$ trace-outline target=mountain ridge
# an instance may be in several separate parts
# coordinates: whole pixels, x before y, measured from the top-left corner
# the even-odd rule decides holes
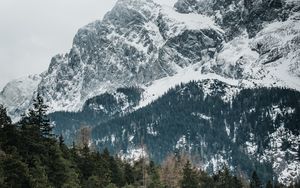
[[[168,152],[173,152],[178,148],[194,154],[199,148],[203,150],[201,154],[202,165],[213,172],[224,162],[236,169],[241,162],[244,169],[257,167],[260,174],[266,173],[267,179],[274,175],[279,181],[288,185],[299,177],[299,146],[298,109],[300,84],[300,1],[287,0],[264,0],[257,2],[249,0],[218,1],[198,0],[179,0],[173,8],[161,6],[150,0],[119,0],[113,9],[104,16],[103,20],[93,22],[79,29],[74,38],[72,48],[68,53],[56,55],[52,58],[48,69],[40,75],[21,79],[10,82],[0,94],[0,102],[7,106],[9,114],[17,121],[30,105],[34,96],[39,93],[50,108],[49,114],[53,122],[57,134],[63,134],[69,144],[73,141],[82,125],[88,125],[93,131],[91,142],[99,148],[109,147],[113,153],[120,154],[125,158],[136,157],[140,151],[140,129],[148,138],[147,143],[153,157],[159,161],[163,159]],[[154,146],[160,146],[159,150],[155,150]],[[173,137],[167,137],[173,132]]]
[[[299,45],[298,41],[299,35],[298,21],[299,15],[298,9],[300,4],[295,1],[281,1],[280,6],[271,4],[268,13],[271,17],[265,27],[261,26],[256,32],[256,36],[249,36],[249,32],[245,31],[240,26],[239,35],[231,39],[226,32],[226,27],[231,27],[232,23],[224,23],[220,25],[220,20],[238,11],[237,7],[244,7],[254,7],[253,14],[258,11],[261,15],[260,8],[268,1],[252,5],[238,0],[225,4],[221,2],[215,4],[207,3],[204,7],[205,0],[197,1],[182,0],[177,2],[174,9],[159,5],[150,0],[141,1],[129,0],[119,0],[111,11],[106,14],[102,21],[96,21],[87,25],[80,29],[74,38],[72,48],[69,53],[53,57],[47,71],[43,74],[42,79],[35,91],[40,93],[44,97],[52,111],[79,111],[87,99],[105,92],[112,92],[120,87],[131,86],[145,87],[153,81],[174,76],[192,65],[203,75],[215,74],[220,77],[237,79],[242,87],[271,86],[281,86],[293,88],[300,90],[300,85],[295,81],[299,79]],[[251,13],[234,18],[233,23],[237,22],[244,17],[251,17]],[[272,12],[282,12],[286,15],[284,19]],[[220,7],[226,6],[226,10],[220,13]],[[10,96],[2,96],[4,103]],[[7,104],[8,109],[12,112],[11,105]],[[18,111],[25,111],[27,107],[23,107]],[[188,2],[188,6],[183,5],[183,2]],[[218,12],[222,16],[217,19]],[[259,20],[260,24],[267,21]],[[284,42],[279,41],[284,37]],[[244,26],[247,22],[241,22]]]

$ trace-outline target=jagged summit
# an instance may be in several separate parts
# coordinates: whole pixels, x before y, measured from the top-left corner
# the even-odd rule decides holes
[[[262,8],[268,1],[258,3],[236,0],[230,2],[226,1],[186,0],[180,0],[175,4],[174,9],[159,5],[150,0],[119,0],[111,11],[106,14],[102,21],[95,21],[79,29],[73,40],[73,46],[69,53],[58,55],[52,58],[49,68],[43,76],[35,91],[41,93],[45,98],[52,111],[79,111],[87,99],[105,92],[114,92],[118,87],[138,86],[142,87],[151,85],[152,82],[160,79],[172,77],[179,73],[197,70],[196,73],[189,73],[197,79],[205,75],[214,74],[226,78],[235,79],[241,82],[241,86],[246,87],[258,85],[291,87],[300,90],[297,80],[299,71],[297,67],[299,43],[298,42],[299,32],[297,16],[297,7],[299,3],[292,1],[285,1],[281,4],[272,3],[266,4],[271,8],[265,13],[261,12]],[[258,24],[260,28],[252,32],[252,24]],[[284,36],[284,41],[278,40]]]
[[[103,20],[94,22],[80,29],[74,38],[73,46],[70,52],[65,55],[60,55],[53,58],[49,69],[39,85],[38,90],[47,100],[53,111],[58,110],[76,111],[80,109],[85,101],[89,98],[107,91],[112,91],[120,87],[143,85],[152,81],[168,76],[176,74],[180,69],[200,61],[206,54],[209,49],[210,57],[219,49],[223,38],[222,30],[218,28],[210,18],[200,15],[195,15],[192,17],[187,17],[178,13],[171,9],[165,9],[159,5],[151,1],[135,1],[118,1],[114,8],[110,12],[105,15]],[[56,71],[52,71],[54,66]],[[194,38],[198,41],[196,44]]]
[[[42,75],[30,75],[13,80],[6,85],[3,89],[0,94],[0,104],[4,104],[8,107],[9,111],[8,111],[10,116],[14,118],[13,120],[17,120],[19,115],[21,115],[24,111],[24,109],[27,109],[31,102],[32,98],[33,95],[37,88],[37,87],[41,80]]]
[[[68,53],[56,55],[52,58],[48,70],[37,79],[27,78],[12,82],[7,85],[0,95],[0,102],[4,103],[8,108],[10,115],[17,117],[28,108],[33,96],[38,92],[43,96],[46,102],[50,107],[50,112],[68,111],[82,113],[86,117],[84,106],[87,101],[101,113],[104,105],[111,106],[104,100],[109,99],[115,101],[117,112],[122,114],[139,109],[144,110],[151,103],[158,100],[162,95],[180,83],[188,83],[192,80],[196,80],[199,84],[208,83],[208,87],[202,87],[203,97],[215,90],[222,94],[220,102],[230,103],[244,88],[269,87],[283,87],[295,89],[300,91],[300,24],[299,1],[293,0],[263,0],[259,1],[245,0],[220,1],[200,0],[179,0],[173,8],[165,7],[148,0],[119,0],[113,9],[105,15],[103,19],[91,23],[79,29],[74,38],[72,48]],[[139,104],[129,105],[131,110],[126,110],[128,98],[117,90],[128,87],[137,88],[140,92]],[[292,175],[300,168],[299,164],[289,163],[293,166],[285,165],[285,169],[278,169],[274,167],[278,174],[285,173],[282,177],[293,178],[299,175]],[[263,114],[282,114],[288,112],[295,115],[293,110],[281,108],[278,112],[278,105],[274,106],[270,104],[268,113],[261,109]],[[279,128],[271,131],[274,137],[281,132]],[[250,154],[253,150],[251,143],[246,142]],[[227,87],[213,87],[220,82]],[[179,137],[180,144],[188,137]],[[199,117],[207,120],[207,115],[200,114]],[[252,133],[247,132],[247,136],[252,138]],[[251,113],[256,113],[251,109],[245,109]],[[108,135],[115,139],[117,135]],[[98,105],[94,99],[101,101]],[[231,126],[236,126],[234,121]],[[69,134],[71,130],[65,130]],[[117,129],[120,133],[124,131]],[[278,95],[281,93],[279,88]]]
[[[217,24],[221,26],[226,32],[227,40],[231,40],[243,32],[243,30],[247,30],[250,38],[254,37],[259,31],[263,29],[264,25],[273,21],[284,21],[294,12],[299,12],[300,3],[299,1],[291,0],[264,0],[260,1],[244,0],[235,0],[231,1],[223,0],[218,1],[202,0],[178,0],[174,7],[178,12],[183,13],[198,13],[208,15],[214,18]]]

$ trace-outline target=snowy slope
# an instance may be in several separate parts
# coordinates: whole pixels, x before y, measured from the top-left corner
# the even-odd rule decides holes
[[[106,14],[103,20],[92,23],[80,29],[74,38],[73,47],[69,54],[55,56],[52,60],[49,69],[39,85],[38,90],[45,98],[52,111],[79,111],[87,99],[105,92],[112,92],[119,87],[138,86],[142,86],[152,81],[171,75],[175,74],[182,69],[204,58],[209,59],[206,52],[210,50],[212,55],[221,44],[222,40],[222,30],[215,25],[212,19],[202,15],[186,15],[180,14],[169,8],[158,5],[151,1],[122,0],[118,2],[110,12]],[[186,41],[186,37],[193,37],[189,44]]]
[[[39,84],[41,80],[41,76],[39,75],[32,75],[30,76],[29,76],[17,79],[10,82],[4,87],[0,94],[0,103],[7,107],[9,115],[14,118],[13,119],[14,121],[18,120],[20,116],[28,107],[31,101],[32,97],[37,89],[38,85]]]
[[[142,87],[144,91],[143,97],[136,109],[142,108],[154,101],[176,85],[194,80],[202,81],[210,79],[209,83],[203,84],[204,93],[209,94],[214,89],[210,87],[217,80],[227,83],[228,87],[223,87],[225,94],[222,99],[227,102],[243,88],[253,88],[262,86],[273,87],[285,87],[300,90],[300,1],[295,0],[273,1],[249,1],[235,0],[229,1],[191,0],[179,0],[173,8],[161,6],[150,0],[119,0],[113,9],[104,16],[103,20],[91,23],[79,29],[74,38],[72,48],[68,53],[54,56],[51,61],[48,70],[39,76],[31,76],[15,80],[7,84],[0,95],[0,102],[7,106],[9,113],[16,121],[29,106],[35,93],[39,92],[50,107],[50,112],[63,111],[80,111],[87,100],[106,92],[115,93],[116,89],[132,86]],[[282,151],[279,147],[270,143],[270,149],[265,152],[266,159],[273,155],[279,156],[273,167],[280,176],[280,181],[289,183],[293,178],[298,177],[299,163],[291,162],[282,164],[279,160],[289,151]],[[298,137],[281,128],[269,135],[275,142],[280,143],[283,138],[278,136],[282,132],[294,139],[292,143],[299,143]],[[250,156],[256,151],[257,147],[250,138],[245,145]],[[214,164],[221,157],[217,155],[211,159],[210,164]],[[140,153],[140,148],[132,147],[132,153]],[[184,143],[184,135],[178,141],[178,147]],[[150,127],[148,133],[157,134]],[[201,118],[210,118],[207,116],[196,114]],[[226,130],[229,137],[230,131],[228,127]]]
[[[300,73],[299,62],[299,14],[296,9],[298,2],[290,1],[281,8],[277,4],[271,6],[266,15],[258,15],[263,17],[261,21],[253,18],[251,12],[240,17],[234,15],[249,11],[251,6],[256,6],[258,12],[263,4],[258,3],[254,5],[242,4],[240,0],[235,0],[230,3],[210,2],[205,0],[189,2],[182,0],[175,4],[175,9],[161,6],[149,0],[119,0],[113,9],[107,13],[102,21],[96,21],[87,25],[80,29],[74,38],[72,48],[69,53],[57,55],[53,57],[48,69],[38,85],[37,91],[41,93],[50,107],[50,112],[59,111],[79,111],[87,99],[106,92],[113,92],[119,87],[138,86],[144,88],[145,92],[141,107],[154,100],[173,86],[181,82],[210,78],[224,81],[239,87],[274,86],[287,87],[300,90],[299,77]],[[26,109],[23,100],[25,95],[19,92],[12,95],[3,95],[1,99],[7,102],[11,115],[18,116],[14,113],[17,106],[24,106],[20,109]],[[248,28],[257,23],[260,27],[253,31]],[[229,31],[234,29],[236,25],[240,26],[233,36]],[[232,16],[231,22],[224,22],[228,16]],[[279,16],[288,11],[285,18]],[[267,15],[270,21],[263,21]],[[32,91],[33,87],[29,85],[28,90]],[[27,91],[28,96],[32,93]]]

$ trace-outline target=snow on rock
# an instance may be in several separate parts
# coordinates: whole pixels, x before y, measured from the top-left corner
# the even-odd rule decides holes
[[[128,148],[128,149],[125,154],[123,151],[120,151],[118,155],[120,156],[122,160],[124,160],[132,162],[137,161],[143,158],[148,158],[148,155],[146,151],[145,152],[145,148],[140,147],[136,147],[134,148]]]
[[[220,36],[222,36],[224,32],[221,28],[216,25],[213,19],[207,16],[199,14],[194,13],[184,14],[177,12],[172,8],[170,7],[163,7],[162,12],[161,10],[161,15],[164,19],[166,22],[166,26],[168,29],[166,33],[165,32],[165,37],[170,38],[180,35],[183,31],[188,30],[193,30],[197,31],[205,29],[211,29],[215,31],[219,32]]]
[[[155,124],[151,124],[147,126],[147,134],[154,136],[157,136],[158,134],[159,133],[155,130],[154,125]]]
[[[105,92],[112,92],[118,88],[122,87],[137,86],[144,86],[154,81],[165,77],[174,75],[189,65],[196,63],[202,59],[210,59],[220,46],[222,42],[223,38],[222,30],[216,25],[212,19],[202,15],[186,15],[178,13],[170,8],[161,6],[150,0],[120,0],[111,11],[106,14],[102,21],[96,21],[80,29],[74,38],[72,48],[68,54],[55,56],[52,60],[48,70],[42,79],[38,87],[38,91],[42,94],[50,108],[50,112],[59,111],[79,111],[87,99],[101,94]],[[188,43],[186,37],[191,38]],[[209,52],[209,58],[206,52]]]
[[[0,103],[2,103],[6,108],[7,106],[8,115],[10,115],[13,119],[11,120],[15,121],[19,120],[21,114],[25,112],[26,108],[27,110],[36,91],[38,86],[38,85],[41,80],[41,75],[33,75],[29,76],[16,79],[8,83],[3,89],[0,94]]]
[[[256,144],[254,139],[255,137],[253,133],[250,133],[250,138],[248,142],[247,140],[245,144],[246,146],[246,152],[251,156],[255,156],[255,155],[257,152],[258,148],[257,144]]]
[[[290,107],[282,107],[280,108],[277,104],[276,106],[272,106],[272,107],[269,111],[269,113],[273,121],[275,121],[278,115],[282,116],[283,117],[288,114],[290,114],[294,113],[295,109],[294,109]]]
[[[244,88],[262,86],[282,86],[300,90],[299,79],[300,71],[299,60],[300,56],[299,45],[299,13],[294,13],[285,21],[274,21],[270,23],[265,23],[263,28],[254,37],[250,37],[247,30],[228,41],[224,41],[225,34],[218,22],[208,14],[209,10],[202,13],[196,12],[179,13],[179,10],[159,5],[150,0],[119,0],[114,8],[104,16],[103,21],[96,21],[81,28],[74,38],[72,48],[69,53],[58,55],[52,58],[49,68],[42,77],[37,89],[45,99],[50,108],[50,112],[59,111],[79,111],[87,99],[108,92],[112,93],[119,87],[138,86],[145,89],[144,96],[139,107],[143,107],[159,97],[172,87],[181,83],[186,83],[193,80],[216,79],[237,87]],[[9,97],[5,99],[10,107],[16,109],[24,98],[21,93],[15,92],[15,98],[20,98],[17,103],[11,103]],[[237,89],[225,88],[227,94],[223,96],[225,101],[229,101],[231,97],[237,93]],[[240,5],[234,3],[227,7],[231,15]],[[203,7],[209,9],[211,5],[206,0],[207,6]],[[18,112],[11,111],[11,115],[17,116]],[[32,90],[30,83],[27,90]],[[215,8],[222,4],[218,3]]]
[[[231,41],[227,43],[225,43],[222,49],[216,56],[216,57],[215,61],[211,61],[211,65],[213,70],[218,73],[227,77],[231,77],[239,79],[243,76],[246,77],[249,73],[251,76],[251,72],[246,72],[251,67],[248,67],[258,59],[259,55],[256,51],[254,51],[250,48],[250,44],[251,40],[250,40],[248,35],[246,32],[242,32],[241,36],[235,38]]]
[[[180,151],[185,151],[189,153],[192,151],[193,147],[194,144],[189,142],[189,141],[186,135],[182,135],[178,140],[175,146],[175,149],[182,150]]]
[[[169,76],[152,82],[147,85],[143,88],[145,90],[143,94],[143,98],[139,105],[135,108],[141,108],[147,105],[155,100],[161,96],[165,93],[171,88],[182,83],[187,83],[194,80],[195,81],[199,81],[208,79],[212,79],[211,83],[215,82],[212,80],[218,80],[228,84],[229,85],[239,87],[241,83],[237,80],[229,78],[225,78],[214,73],[212,73],[202,74],[199,70],[199,64],[196,64],[183,69],[173,76]],[[224,95],[224,99],[229,98],[235,94],[236,92],[237,94],[238,89],[229,88],[227,92],[224,93],[228,94],[228,96]],[[208,93],[208,94],[213,91],[208,88],[207,86],[206,91],[204,87],[204,93]]]
[[[271,85],[280,86],[285,86],[299,90],[300,90],[300,85],[299,81],[300,73],[300,68],[299,64],[300,60],[300,18],[300,13],[296,13],[286,21],[282,22],[278,21],[267,25],[262,31],[260,31],[254,39],[251,45],[253,49],[259,53],[259,58],[256,62],[256,65],[259,65],[265,71],[263,71],[266,75],[262,76],[262,82]]]
[[[192,115],[199,118],[199,119],[203,119],[208,121],[211,120],[211,117],[210,117],[206,115],[201,113],[196,113],[194,112],[190,115]]]
[[[300,166],[299,157],[297,152],[300,148],[300,139],[299,135],[296,135],[282,125],[274,132],[269,135],[270,139],[268,148],[265,150],[263,155],[261,159],[272,163],[273,170],[278,176],[278,181],[285,185],[289,185],[294,182],[299,178],[300,174]],[[290,160],[284,160],[287,156]],[[287,148],[288,144],[290,146]]]
[[[212,156],[209,161],[205,162],[204,167],[203,165],[204,170],[211,171],[212,173],[216,173],[224,167],[224,165],[229,166],[228,163],[228,161],[222,156],[224,155],[219,154],[215,154],[217,155]],[[232,169],[232,167],[229,168]]]

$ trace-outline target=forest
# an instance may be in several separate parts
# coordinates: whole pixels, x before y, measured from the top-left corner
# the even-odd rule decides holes
[[[0,104],[0,188],[76,188],[82,187],[91,188],[95,187],[104,188],[112,188],[116,187],[125,188],[143,187],[156,188],[174,188],[172,187],[193,188],[211,187],[214,188],[236,188],[241,187],[258,188],[265,187],[269,188],[274,187],[285,187],[270,181],[266,182],[262,182],[256,172],[254,171],[251,178],[247,180],[242,174],[232,173],[226,165],[216,173],[210,174],[193,165],[188,156],[172,153],[160,164],[156,164],[148,158],[141,158],[135,161],[126,161],[120,156],[110,154],[107,148],[98,151],[90,147],[89,140],[85,138],[85,131],[81,132],[82,136],[69,148],[64,142],[64,138],[53,134],[51,122],[47,115],[47,110],[48,106],[44,104],[43,98],[37,95],[32,107],[22,118],[18,123],[12,123],[11,119],[7,114],[5,107]],[[299,187],[299,183],[292,187]]]

